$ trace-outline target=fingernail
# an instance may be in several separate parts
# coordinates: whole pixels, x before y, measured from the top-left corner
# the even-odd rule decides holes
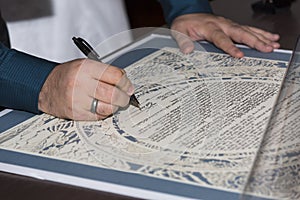
[[[186,43],[181,46],[182,53],[187,54],[192,52],[194,48],[194,46],[192,44]]]
[[[273,38],[276,40],[278,40],[280,37],[280,35],[278,34],[273,34]]]
[[[238,49],[235,49],[231,55],[234,57],[238,58],[242,58],[244,55],[244,53]]]
[[[271,46],[276,49],[280,48],[280,44],[279,43],[275,43]]]
[[[266,46],[266,51],[271,52],[269,51],[273,51],[273,47],[269,45]]]

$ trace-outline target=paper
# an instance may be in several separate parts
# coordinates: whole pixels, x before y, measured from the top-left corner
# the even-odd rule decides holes
[[[300,41],[299,38],[290,62],[288,69],[275,105],[262,142],[254,165],[245,191],[250,192],[262,190],[266,194],[270,194],[279,199],[300,199],[300,134],[299,124],[300,118],[300,88]]]
[[[78,122],[62,120],[46,115],[37,116],[15,127],[0,135],[0,148],[8,149],[97,166],[169,180],[235,192],[242,193],[253,166],[275,101],[287,66],[287,62],[247,57],[240,59],[233,58],[224,54],[196,51],[191,55],[183,55],[177,49],[169,48],[163,48],[126,68],[128,76],[136,86],[136,95],[141,104],[141,111],[133,107],[117,112],[111,118],[97,122]],[[264,197],[277,197],[275,191],[261,189],[250,193]],[[264,180],[260,183],[263,189]]]

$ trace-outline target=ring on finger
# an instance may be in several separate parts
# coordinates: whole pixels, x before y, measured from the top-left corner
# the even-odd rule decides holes
[[[95,97],[92,101],[91,107],[90,111],[95,114],[97,110],[98,103],[98,99],[95,99]]]

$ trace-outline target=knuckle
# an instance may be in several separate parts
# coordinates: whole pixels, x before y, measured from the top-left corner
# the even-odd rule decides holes
[[[113,74],[117,79],[121,79],[125,73],[125,71],[116,67],[112,67],[111,65],[110,69]]]
[[[207,21],[206,24],[207,29],[215,28],[217,25],[215,22],[211,21]]]
[[[104,82],[99,82],[99,84],[97,86],[96,92],[97,94],[95,95],[101,98],[102,96],[102,100],[104,98],[110,100],[113,98],[114,92],[113,87],[111,85],[103,83]]]

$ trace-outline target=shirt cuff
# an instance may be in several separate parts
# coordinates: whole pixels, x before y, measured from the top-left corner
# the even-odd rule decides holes
[[[166,21],[169,25],[171,25],[174,19],[179,16],[182,15],[186,14],[199,13],[212,13],[212,10],[208,0],[159,0],[159,1],[162,6],[164,12],[164,16]]]
[[[0,105],[6,107],[16,109],[23,110],[35,113],[41,113],[38,109],[38,100],[40,91],[45,81],[50,73],[53,69],[59,63],[56,63],[49,61],[20,52],[16,50],[9,49],[0,44]]]

